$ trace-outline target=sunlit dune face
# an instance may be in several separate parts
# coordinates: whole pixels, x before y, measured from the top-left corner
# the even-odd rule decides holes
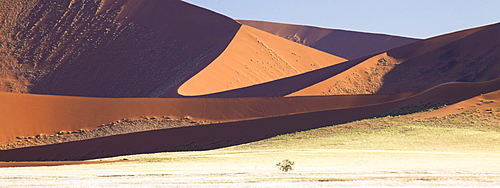
[[[207,67],[186,82],[179,88],[178,93],[185,96],[193,96],[211,94],[241,88],[271,81],[296,75],[332,65],[345,61],[345,59],[322,52],[293,42],[248,26],[243,25],[232,41],[221,55]]]

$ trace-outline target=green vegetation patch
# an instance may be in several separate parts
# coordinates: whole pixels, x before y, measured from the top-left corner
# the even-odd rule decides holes
[[[378,150],[421,151],[466,152],[481,152],[498,151],[500,148],[500,117],[498,113],[494,114],[484,114],[477,110],[470,110],[460,114],[453,114],[440,118],[436,117],[424,119],[414,119],[409,116],[403,116],[376,118],[358,121],[306,131],[287,134],[256,142],[234,147],[232,149],[242,150],[263,149],[355,149]]]

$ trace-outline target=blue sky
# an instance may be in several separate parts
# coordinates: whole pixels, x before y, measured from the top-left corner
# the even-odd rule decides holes
[[[388,34],[419,38],[426,38],[469,28],[500,22],[500,0],[184,0],[184,1],[203,7],[236,19],[256,20],[315,26],[328,28]]]

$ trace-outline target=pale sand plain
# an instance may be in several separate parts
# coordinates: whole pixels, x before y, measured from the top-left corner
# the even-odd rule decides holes
[[[401,187],[496,187],[500,186],[500,153],[467,153],[445,152],[401,151],[377,150],[334,150],[325,149],[303,150],[292,150],[232,151],[225,149],[212,151],[164,153],[120,157],[130,159],[124,162],[101,164],[42,167],[4,168],[0,169],[0,187],[330,187],[334,186],[353,187],[357,186],[372,187],[396,186]],[[276,169],[274,164],[286,158],[296,161],[295,170],[285,173]]]

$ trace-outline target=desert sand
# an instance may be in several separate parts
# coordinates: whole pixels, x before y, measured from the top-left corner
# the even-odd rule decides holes
[[[191,96],[204,95],[226,91],[263,83],[300,74],[340,63],[346,60],[342,58],[289,41],[251,27],[243,25],[234,38],[223,53],[208,66],[187,81],[179,88],[178,93],[185,96]]]
[[[410,38],[380,34],[369,33],[349,31],[336,29],[330,29],[299,25],[295,25],[269,22],[248,20],[236,20],[240,23],[251,26],[301,44],[339,56],[350,60],[370,55],[379,53],[401,46],[419,41],[419,39]]]
[[[424,118],[437,117],[441,117],[453,114],[467,113],[467,111],[477,111],[485,113],[489,113],[500,112],[500,91],[499,90],[484,94],[456,103],[452,105],[446,106],[437,110],[427,113],[413,115],[412,117],[423,119]]]
[[[432,38],[389,50],[385,53],[380,54],[367,58],[362,58],[361,62],[340,74],[336,74],[329,78],[286,96],[322,95],[355,94],[384,93],[395,93],[405,91],[421,91],[446,82],[465,82],[484,81],[498,78],[500,66],[496,61],[496,57],[497,53],[494,52],[499,42],[491,33],[498,32],[499,24],[489,26],[471,29]],[[472,46],[471,43],[477,43]]]
[[[315,111],[349,108],[392,101],[408,97],[413,93],[386,95],[348,96],[318,97],[276,98],[232,98],[228,99],[210,98],[186,98],[182,99],[138,98],[134,99],[126,98],[99,98],[22,94],[0,92],[0,99],[2,106],[0,116],[2,123],[1,142],[14,141],[16,136],[35,136],[39,134],[52,135],[60,131],[74,131],[82,129],[94,129],[103,124],[125,119],[142,119],[142,116],[160,118],[166,116],[176,119],[188,117],[194,120],[216,122],[236,121],[303,113]]]
[[[469,29],[435,37],[392,49],[387,52],[355,59],[302,74],[242,88],[203,96],[206,97],[231,97],[266,96],[271,97],[283,96],[328,95],[346,95],[382,93],[417,92],[448,82],[466,82],[485,81],[498,78],[499,65],[495,60],[496,55],[495,51],[498,41],[493,33],[497,33],[498,24]],[[481,48],[469,47],[470,46],[481,46]],[[485,51],[488,53],[480,53]]]
[[[283,151],[253,151],[249,154],[244,152],[201,152],[163,153],[152,156],[126,156],[129,158],[160,159],[171,159],[166,161],[146,162],[125,162],[106,164],[99,164],[46,167],[4,168],[0,171],[0,178],[3,186],[14,187],[39,186],[63,187],[69,185],[75,185],[91,187],[163,187],[167,186],[178,187],[325,187],[441,187],[445,186],[458,187],[496,187],[500,185],[499,179],[500,173],[496,165],[489,165],[498,163],[498,155],[423,152],[373,151],[328,150],[307,152],[293,150]],[[298,162],[295,170],[285,173],[277,171],[273,165],[285,157],[291,157]],[[241,164],[242,159],[247,162]]]
[[[28,1],[8,0],[1,3],[0,8],[7,11],[0,11],[0,22],[4,23],[0,32],[1,50],[2,63],[1,91],[22,92],[62,95],[111,97],[144,97],[177,96],[176,91],[181,84],[213,61],[228,45],[240,27],[239,23],[225,16],[181,1],[146,0],[66,1],[51,2],[46,0],[40,1]]]
[[[326,95],[348,95],[369,94],[373,94],[378,92],[385,82],[384,81],[384,76],[393,69],[397,65],[401,62],[389,56],[385,52],[371,57],[340,73],[325,80],[285,96],[303,96]]]
[[[468,29],[423,40],[377,34],[257,21],[235,20],[215,12],[178,0],[145,0],[51,1],[5,0],[0,3],[0,168],[0,186],[64,186],[86,181],[82,186],[134,186],[143,181],[152,185],[199,186],[451,186],[499,186],[498,145],[497,117],[500,107],[499,23]],[[288,156],[296,158],[298,170],[291,173],[270,172],[276,161]],[[320,142],[318,135],[301,131],[340,124],[315,131],[332,134]],[[362,131],[341,135],[328,130],[354,131],[364,126],[371,136]],[[460,121],[461,128],[440,126],[441,121]],[[112,133],[110,126],[122,126],[125,121],[132,128]],[[488,127],[474,127],[465,124],[477,121]],[[462,138],[470,139],[472,144],[459,142]],[[369,120],[380,123],[370,128]],[[331,140],[346,138],[339,144]],[[456,144],[445,148],[441,143]],[[299,140],[300,135],[307,135],[306,140]],[[46,143],[39,138],[54,139]],[[315,143],[314,148],[304,143]]]
[[[255,141],[281,134],[352,121],[397,112],[402,114],[416,112],[420,110],[464,100],[482,94],[498,90],[500,78],[493,81],[473,83],[454,83],[444,84],[421,93],[415,94],[408,97],[369,105],[334,109],[327,109],[305,112],[298,112],[285,115],[279,115],[232,122],[175,128],[149,131],[126,134],[58,144],[0,151],[0,160],[7,161],[57,160],[72,160],[91,159],[129,154],[147,153],[168,151],[201,150],[212,149]],[[37,129],[32,125],[27,125],[26,130]],[[267,108],[260,108],[262,113]],[[288,104],[281,107],[287,109]],[[272,108],[278,108],[275,103]],[[201,112],[204,116],[209,114]],[[220,114],[227,115],[225,112]]]

